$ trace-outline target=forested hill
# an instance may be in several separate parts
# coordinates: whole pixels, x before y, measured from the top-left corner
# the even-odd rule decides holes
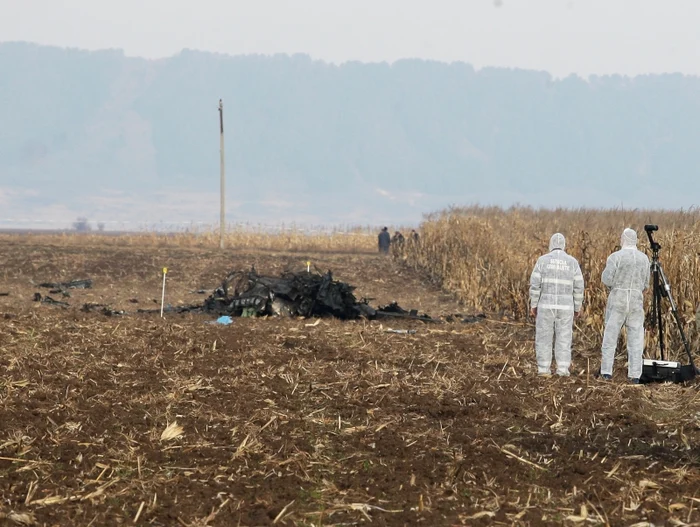
[[[302,56],[228,56],[186,50],[173,57],[156,61],[127,57],[120,51],[90,52],[17,43],[0,43],[0,198],[5,206],[52,207],[56,214],[138,214],[138,197],[161,196],[162,218],[184,220],[216,217],[216,211],[202,211],[182,196],[201,197],[208,205],[217,191],[219,174],[218,99],[224,99],[226,123],[226,152],[231,220],[355,222],[420,219],[420,213],[448,204],[483,203],[565,206],[685,207],[700,202],[700,78],[675,75],[552,79],[547,73],[504,69],[475,70],[467,64],[403,60],[395,63],[331,65]]]

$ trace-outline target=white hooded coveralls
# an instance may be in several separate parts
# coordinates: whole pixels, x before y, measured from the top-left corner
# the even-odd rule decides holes
[[[631,229],[625,229],[621,238],[621,249],[608,257],[606,266],[602,274],[602,281],[610,290],[607,302],[605,317],[605,328],[602,346],[601,374],[612,375],[614,358],[620,332],[623,325],[627,328],[628,374],[629,379],[639,379],[642,371],[644,340],[644,317],[643,292],[650,284],[650,262],[647,256],[637,249],[637,233]]]
[[[550,238],[549,252],[538,259],[530,278],[530,306],[537,309],[535,343],[538,373],[545,374],[551,373],[552,351],[553,339],[557,374],[565,376],[570,373],[572,336],[574,313],[581,310],[583,301],[584,281],[578,261],[565,252],[565,237],[558,232]]]

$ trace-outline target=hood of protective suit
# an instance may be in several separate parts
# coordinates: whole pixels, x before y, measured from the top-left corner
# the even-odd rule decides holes
[[[636,248],[638,240],[637,233],[633,229],[627,228],[623,231],[621,238],[621,244],[622,248]]]
[[[564,250],[566,246],[565,238],[563,234],[559,233],[555,233],[550,240],[549,247],[549,251],[557,249]]]

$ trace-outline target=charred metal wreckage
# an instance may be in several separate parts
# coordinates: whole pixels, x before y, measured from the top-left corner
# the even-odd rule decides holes
[[[355,319],[363,317],[369,319],[392,318],[405,318],[430,322],[435,320],[425,314],[419,315],[417,311],[406,311],[395,303],[376,309],[370,306],[367,299],[357,300],[353,292],[355,287],[343,282],[334,280],[331,271],[324,274],[305,272],[287,272],[278,277],[259,275],[254,268],[249,271],[236,271],[229,273],[220,286],[201,304],[170,307],[165,308],[165,312],[201,312],[234,317],[267,316],[282,316],[319,317],[330,316],[345,320]],[[158,310],[138,310],[142,312],[155,312]]]
[[[405,310],[395,302],[378,308],[371,307],[367,298],[357,299],[354,294],[355,286],[334,279],[331,270],[325,273],[311,272],[286,272],[279,276],[259,275],[253,267],[250,271],[235,271],[228,274],[219,287],[201,303],[175,306],[168,305],[163,307],[163,313],[198,313],[232,317],[252,317],[271,316],[294,317],[333,317],[343,320],[363,318],[371,320],[386,319],[404,319],[428,322],[442,322],[425,314],[419,314],[417,310]],[[92,287],[92,280],[76,280],[69,282],[48,282],[38,285],[53,289],[49,293],[60,293],[65,297],[69,297],[68,289]],[[96,312],[109,316],[127,315],[127,311],[114,309],[107,305],[98,303],[87,303],[82,306],[83,312]],[[70,307],[68,303],[35,293],[34,301],[65,308]],[[460,315],[452,315],[446,318],[447,322],[459,321],[466,323],[479,322],[485,315],[464,318]],[[137,313],[160,313],[160,308],[152,309],[138,309]],[[205,290],[199,289],[191,293],[206,294]],[[138,303],[137,299],[130,299],[130,303]]]

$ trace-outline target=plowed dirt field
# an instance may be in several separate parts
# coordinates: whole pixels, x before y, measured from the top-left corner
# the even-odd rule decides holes
[[[305,268],[306,261],[357,287],[357,297],[370,297],[374,306],[392,301],[442,318],[463,310],[446,294],[397,262],[371,254],[297,254],[61,243],[60,238],[4,237],[0,259],[0,319],[0,524],[71,525],[243,526],[420,525],[700,525],[700,394],[696,386],[632,386],[625,384],[624,358],[618,359],[615,381],[605,384],[592,376],[598,365],[597,343],[577,337],[572,377],[544,379],[535,376],[532,325],[490,315],[481,322],[356,321],[236,318],[230,326],[213,326],[211,316],[137,314],[136,309],[160,307],[161,269],[168,266],[166,305],[201,302],[204,296],[193,291],[215,288],[228,271],[255,268],[264,275]],[[49,306],[31,300],[40,282],[92,278],[95,287],[52,296],[70,307]],[[80,310],[85,302],[106,304],[129,313],[112,317]],[[395,334],[386,329],[415,329],[415,334]]]

